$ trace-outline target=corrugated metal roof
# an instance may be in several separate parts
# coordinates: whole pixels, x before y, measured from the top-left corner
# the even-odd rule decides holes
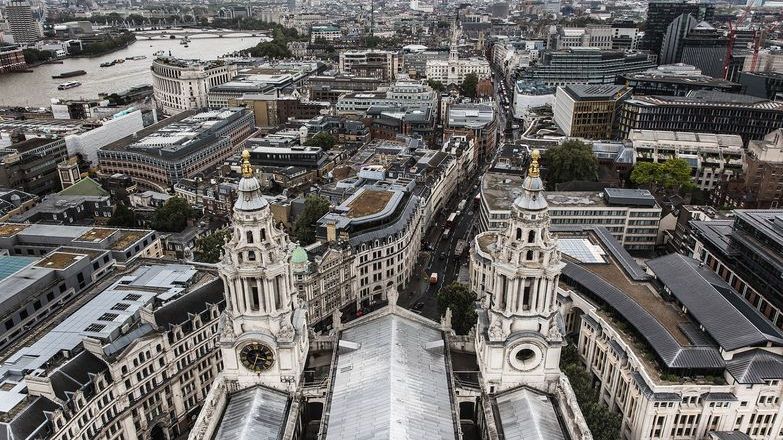
[[[619,313],[622,317],[635,327],[637,331],[649,344],[658,355],[668,368],[698,369],[719,369],[724,367],[725,363],[717,349],[709,346],[692,346],[682,347],[658,320],[640,305],[624,293],[606,281],[585,269],[573,263],[567,263],[562,274],[579,284],[583,288],[606,303]]]
[[[284,423],[287,417],[288,396],[284,393],[260,386],[256,386],[235,393],[229,397],[229,401],[220,422],[220,426],[213,440],[253,440],[264,439],[275,440],[279,438],[284,427]]]
[[[778,344],[783,344],[780,333],[769,326],[765,326],[756,319],[754,323],[718,290],[731,291],[730,286],[708,269],[699,265],[700,261],[674,253],[647,262],[660,281],[664,283],[672,295],[680,301],[720,346],[729,351],[744,347],[772,342]],[[745,312],[750,313],[749,307]]]
[[[747,434],[743,432],[739,431],[714,431],[709,433],[713,440],[751,440],[751,437]]]
[[[504,438],[508,439],[533,440],[565,440],[566,436],[563,432],[555,407],[548,396],[534,392],[526,388],[522,388],[498,395],[496,400],[500,421],[500,425],[503,431]]]
[[[455,439],[455,426],[443,347],[426,350],[425,345],[435,341],[444,341],[441,332],[422,323],[389,313],[343,331],[340,341],[349,341],[359,345],[358,349],[339,354],[337,362],[327,426],[326,440],[415,439]]]

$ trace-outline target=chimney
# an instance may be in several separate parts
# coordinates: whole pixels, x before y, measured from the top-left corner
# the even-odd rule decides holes
[[[326,230],[327,232],[326,237],[328,242],[335,242],[337,239],[336,228],[336,224],[333,222],[329,222],[326,226]]]

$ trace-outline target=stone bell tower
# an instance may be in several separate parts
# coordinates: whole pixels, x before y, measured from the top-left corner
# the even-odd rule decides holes
[[[559,327],[556,290],[560,273],[565,264],[561,260],[556,241],[549,233],[550,220],[546,201],[543,194],[543,184],[539,174],[539,154],[537,150],[532,153],[532,161],[522,187],[522,193],[514,202],[508,226],[504,232],[485,232],[476,237],[471,256],[471,286],[482,286],[480,318],[476,328],[476,347],[485,391],[495,392],[521,385],[527,385],[544,390],[559,377],[559,361],[562,339]]]
[[[218,265],[219,273],[224,282],[226,305],[220,342],[223,358],[225,379],[238,381],[240,388],[261,384],[283,390],[295,389],[301,378],[308,349],[308,334],[306,309],[300,306],[294,287],[290,262],[291,253],[294,247],[285,233],[274,225],[269,204],[260,193],[260,185],[249,162],[249,153],[246,149],[242,155],[242,177],[239,183],[238,196],[233,209],[232,236],[226,245],[223,259]]]

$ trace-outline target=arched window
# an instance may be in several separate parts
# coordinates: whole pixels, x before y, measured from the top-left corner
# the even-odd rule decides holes
[[[534,253],[531,249],[530,251],[527,251],[527,255],[526,259],[529,261],[532,261],[534,258]]]
[[[528,243],[534,243],[536,238],[536,232],[532,230],[528,232]]]
[[[253,235],[252,231],[247,231],[246,233],[246,237],[247,243],[252,244],[253,242]]]
[[[254,251],[248,251],[248,261],[254,261],[256,260],[256,256]]]
[[[516,238],[517,240],[521,240],[522,236],[522,230],[521,228],[517,228],[516,231]]]
[[[266,239],[265,232],[265,228],[262,228],[260,231],[260,237],[261,241],[265,241]]]

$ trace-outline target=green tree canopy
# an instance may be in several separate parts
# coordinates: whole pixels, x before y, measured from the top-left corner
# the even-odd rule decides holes
[[[574,344],[570,343],[562,351],[560,362],[560,368],[568,378],[586,422],[595,440],[612,440],[620,438],[621,416],[612,412],[604,405],[600,401],[597,390],[592,387],[592,377],[585,369]]]
[[[676,191],[687,190],[694,188],[691,176],[692,169],[686,160],[677,158],[658,163],[648,162],[637,163],[631,174],[631,181],[638,185],[649,187],[653,192],[657,192],[661,190],[669,191],[670,190]]]
[[[26,64],[33,64],[43,62],[48,60],[53,57],[52,52],[48,51],[44,51],[32,48],[26,48],[22,51]]]
[[[153,216],[151,224],[153,229],[165,232],[180,232],[187,228],[188,220],[195,217],[195,212],[184,198],[178,197],[172,197],[162,206],[156,209]]]
[[[426,82],[431,88],[437,92],[443,92],[446,88],[444,84],[440,81],[430,79]]]
[[[444,315],[448,307],[452,312],[452,327],[457,334],[464,335],[468,333],[476,323],[477,317],[475,310],[475,305],[476,297],[470,289],[466,285],[455,282],[440,289],[437,294],[437,300],[440,314]]]
[[[195,255],[196,262],[197,261],[208,263],[216,263],[220,261],[224,251],[224,246],[230,236],[230,230],[223,230],[221,231],[217,231],[198,240]]]
[[[134,211],[124,205],[120,204],[115,209],[112,216],[108,222],[108,226],[119,227],[132,227],[136,226],[136,220]]]
[[[547,170],[547,181],[553,186],[563,182],[575,181],[579,180],[586,181],[597,181],[598,164],[596,159],[593,154],[591,146],[581,141],[574,139],[568,139],[560,145],[546,150],[543,155],[543,164]]]
[[[302,246],[315,242],[315,222],[329,211],[330,205],[329,200],[323,197],[315,195],[308,195],[305,200],[304,205],[304,209],[295,222],[293,233]]]
[[[474,73],[468,73],[465,77],[460,87],[463,95],[467,97],[474,98],[476,97],[477,93],[478,76]]]
[[[331,133],[325,132],[319,132],[306,141],[304,145],[310,146],[319,147],[326,151],[332,148],[336,144],[337,140]]]

